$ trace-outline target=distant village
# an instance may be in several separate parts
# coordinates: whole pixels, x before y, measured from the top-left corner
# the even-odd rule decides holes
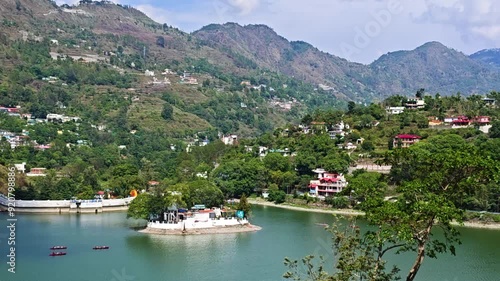
[[[470,117],[462,115],[446,116],[442,119],[432,116],[428,118],[428,128],[445,129],[450,129],[476,127],[486,134],[491,127],[491,118],[487,116],[476,116]],[[317,174],[316,179],[309,181],[310,195],[322,198],[341,191],[348,185],[344,175],[317,168],[313,171]],[[337,124],[329,125],[324,122],[313,121],[308,124],[298,125],[299,134],[328,134],[332,141],[344,140],[352,131],[351,126],[343,121],[338,122]],[[72,122],[79,124],[81,118],[77,116],[70,116],[52,113],[47,114],[45,119],[35,118],[29,113],[23,113],[21,106],[11,107],[0,106],[0,112],[12,117],[25,119],[27,126],[42,123],[55,122],[59,123]],[[10,132],[5,130],[0,130],[0,136],[10,144],[11,149],[21,146],[31,146],[37,150],[51,149],[52,144],[41,144],[30,140],[28,130],[23,130],[19,133]],[[263,146],[255,147],[245,146],[245,152],[253,153],[264,159],[268,153],[278,153],[285,157],[293,157],[298,154],[286,147],[267,147]],[[424,99],[410,99],[401,106],[385,108],[387,116],[402,114],[406,111],[419,110],[426,106]],[[414,134],[396,134],[392,141],[393,147],[406,148],[420,141],[422,137]],[[205,146],[210,143],[209,139],[196,137],[184,140],[185,151],[190,153],[195,146]],[[144,75],[152,78],[151,84],[171,84],[166,75],[173,76],[175,75],[171,70],[166,69],[160,74],[164,76],[162,80],[158,80],[153,71],[146,71]],[[343,141],[337,145],[339,149],[343,149],[349,152],[355,151],[364,142],[362,137],[353,142]],[[239,145],[239,136],[235,134],[225,134],[219,133],[218,137],[220,141],[226,145]],[[272,99],[269,104],[284,110],[290,110],[293,105],[299,103],[295,100],[283,101]],[[198,85],[197,79],[185,71],[179,78],[179,83],[191,85]],[[27,172],[26,176],[46,176],[46,168],[36,167]],[[243,81],[241,85],[252,90],[260,90],[267,87],[266,85],[253,86],[247,81]],[[367,169],[384,173],[390,170],[390,167],[360,167]],[[487,105],[492,107],[496,106],[496,100],[484,97],[483,102]],[[50,84],[58,80],[55,76],[42,79]],[[77,140],[76,146],[90,145],[87,140]],[[15,164],[19,171],[25,172],[25,163]],[[106,130],[106,125],[90,125],[97,130]],[[208,171],[197,173],[197,177],[208,178]],[[289,136],[290,130],[286,128],[280,133],[284,136]],[[175,151],[180,149],[171,143],[170,149]],[[120,145],[117,149],[126,149],[125,145]],[[150,185],[159,184],[155,181],[151,181]],[[137,130],[131,130],[130,134],[135,134]],[[76,144],[66,144],[70,147]],[[271,87],[268,91],[275,91]],[[64,133],[58,130],[59,135]],[[196,134],[202,136],[203,132]],[[65,108],[61,103],[60,108]],[[378,122],[372,125],[378,126]]]

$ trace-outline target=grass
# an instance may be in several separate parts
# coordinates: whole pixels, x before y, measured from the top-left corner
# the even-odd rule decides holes
[[[487,223],[495,222],[496,223],[500,223],[500,214],[485,213],[477,212],[473,212],[467,211],[465,215],[465,220],[468,221],[475,221]]]
[[[173,120],[164,120],[161,116],[161,112],[163,108],[164,101],[156,97],[141,95],[139,101],[133,103],[130,107],[128,114],[128,118],[131,124],[136,124],[145,129],[151,131],[160,131],[165,133],[168,135],[176,135],[181,134],[187,131],[201,131],[212,127],[207,121],[206,121],[192,114],[183,111],[174,107],[174,113]]]

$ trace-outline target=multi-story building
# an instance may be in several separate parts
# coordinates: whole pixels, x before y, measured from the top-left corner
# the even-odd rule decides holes
[[[406,148],[417,142],[421,139],[421,137],[417,135],[407,134],[401,134],[396,136],[395,135],[393,142],[393,147],[397,148],[398,147],[402,148]]]
[[[348,184],[343,174],[332,173],[326,172],[324,169],[318,168],[312,171],[317,174],[317,180],[311,180],[309,186],[310,189],[309,194],[316,197],[321,198],[331,196],[336,193],[341,192]]]

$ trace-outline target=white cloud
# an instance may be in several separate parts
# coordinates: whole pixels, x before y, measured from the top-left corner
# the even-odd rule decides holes
[[[476,40],[486,40],[498,45],[500,42],[499,34],[500,26],[500,19],[498,15],[500,11],[500,2],[491,0],[477,0],[473,1],[465,0],[426,0],[427,10],[420,16],[419,20],[436,24],[448,25],[454,27],[462,36],[465,42]]]
[[[225,0],[226,3],[232,7],[237,9],[241,15],[247,15],[249,14],[258,8],[260,4],[260,0]]]
[[[159,23],[169,23],[170,21],[170,17],[169,15],[171,14],[168,10],[153,6],[149,4],[144,4],[142,5],[138,5],[133,7],[140,11],[141,11],[149,17],[155,21]]]

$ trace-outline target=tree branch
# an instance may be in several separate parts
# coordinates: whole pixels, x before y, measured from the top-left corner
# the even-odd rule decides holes
[[[393,246],[388,247],[385,249],[380,253],[379,254],[379,258],[381,258],[386,252],[395,248],[402,247],[406,245],[405,243],[400,243],[402,244],[391,245]]]

